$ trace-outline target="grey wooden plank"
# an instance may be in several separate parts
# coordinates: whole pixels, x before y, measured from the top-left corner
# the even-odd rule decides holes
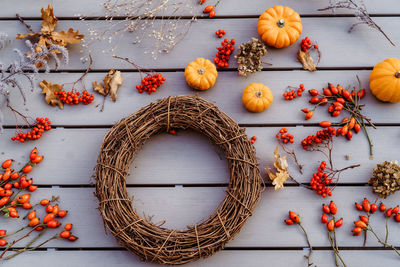
[[[307,36],[318,41],[322,54],[322,58],[319,66],[331,68],[356,67],[360,68],[371,67],[386,58],[396,56],[398,48],[391,45],[377,32],[365,26],[358,27],[353,33],[349,34],[348,29],[351,24],[356,22],[356,18],[327,17],[325,18],[303,18],[303,38]],[[121,36],[116,54],[134,59],[137,64],[145,68],[182,69],[186,66],[188,62],[198,57],[213,58],[220,41],[215,35],[215,30],[224,28],[228,33],[225,38],[235,38],[238,43],[245,42],[258,35],[256,27],[257,18],[244,19],[200,20],[193,24],[185,38],[168,54],[161,54],[155,62],[150,55],[144,53],[152,48],[154,41],[146,38],[139,46],[132,45],[133,39],[132,35],[126,34]],[[265,67],[269,69],[280,68],[301,68],[296,56],[301,39],[297,43],[286,49],[269,49],[269,55],[266,60],[274,65]],[[102,52],[113,47],[107,42],[95,42],[91,46],[95,69],[124,68],[131,68],[131,66]],[[400,43],[400,32],[395,30],[400,27],[400,17],[376,17],[376,22],[382,27],[395,43]],[[87,36],[88,30],[87,24],[94,27],[103,27],[108,25],[103,21],[91,21],[85,22],[64,20],[59,22],[58,29],[66,29],[70,27],[77,29]],[[12,38],[17,32],[25,34],[26,30],[20,22],[6,20],[0,22],[0,27]],[[67,69],[82,69],[80,45],[75,45],[70,48],[71,61]],[[0,51],[0,57],[5,63],[12,59],[11,48],[23,48],[23,41],[14,39],[7,48]],[[35,29],[39,28],[40,21],[27,21]],[[237,64],[232,60],[231,68]]]
[[[127,251],[38,251],[36,252],[29,252],[22,254],[8,262],[4,262],[2,266],[38,266],[42,264],[45,256],[47,262],[57,262],[57,266],[63,267],[76,266],[94,267],[107,266],[111,266],[128,267],[132,266],[155,267],[160,265],[141,262],[138,258],[132,255]],[[248,251],[226,250],[217,253],[211,257],[188,264],[184,266],[202,267],[207,266],[235,266],[240,267],[244,266],[253,267],[264,266],[285,267],[289,265],[293,267],[301,267],[307,265],[305,257],[306,251],[290,250],[286,251],[276,250],[262,251],[250,250]],[[380,266],[398,266],[398,260],[393,252],[389,251],[363,250],[353,250],[349,251],[342,251],[340,252],[347,266],[362,267],[374,266],[372,262],[379,260]],[[313,251],[313,262],[318,266],[327,267],[333,266],[334,261],[330,251]]]
[[[7,0],[3,0],[0,12],[0,17],[13,17],[17,12],[24,16],[31,17],[40,17],[40,7],[46,7],[50,2],[53,6],[57,17],[71,17],[80,14],[84,14],[88,16],[100,16],[104,15],[104,10],[100,3],[105,1],[93,0],[86,0],[83,6],[79,1],[43,0],[21,0],[17,1]],[[312,0],[296,0],[298,1],[283,0],[278,2],[270,0],[266,1],[258,1],[252,0],[250,4],[244,7],[241,0],[230,0],[228,1],[221,1],[217,10],[217,16],[254,16],[258,15],[266,9],[278,4],[291,7],[297,11],[302,15],[309,15],[332,14],[328,11],[320,12],[316,10],[328,6],[328,1]],[[367,10],[372,14],[400,14],[400,10],[396,9],[397,4],[396,0],[386,0],[382,1],[364,0]],[[337,14],[352,14],[346,10],[337,10]],[[198,7],[200,15],[204,5]],[[206,4],[214,4],[216,1],[207,1]],[[190,15],[190,13],[186,12],[182,15]]]
[[[262,194],[261,201],[239,234],[227,244],[227,247],[273,248],[306,247],[306,242],[300,229],[295,226],[289,227],[282,222],[287,216],[288,210],[294,210],[302,216],[303,224],[307,230],[312,244],[316,247],[329,247],[325,226],[320,223],[321,212],[321,204],[330,201],[301,188],[289,187],[282,191],[274,192],[272,188],[266,189]],[[199,222],[213,212],[225,194],[223,187],[196,187],[156,188],[144,187],[142,188],[128,188],[128,192],[134,196],[134,203],[137,213],[152,217],[153,222],[167,221],[163,226],[178,229],[183,229],[188,225]],[[32,204],[41,198],[56,195],[60,196],[62,203],[59,207],[70,210],[68,216],[63,220],[66,224],[71,221],[74,225],[74,233],[81,238],[74,243],[59,240],[55,240],[44,246],[50,248],[101,248],[118,247],[113,236],[105,233],[92,188],[41,188],[32,197]],[[344,217],[344,226],[337,233],[338,242],[340,247],[362,247],[363,237],[352,237],[351,231],[353,222],[359,216],[354,207],[354,201],[362,201],[363,196],[373,200],[376,196],[372,194],[368,187],[356,187],[350,186],[336,188],[333,199],[338,205],[338,217]],[[400,246],[400,229],[395,222],[390,222],[390,231],[389,242],[396,246]],[[384,235],[384,215],[379,212],[370,220],[379,235]],[[2,219],[1,227],[11,231],[21,225],[11,220]],[[393,206],[399,204],[399,195],[394,195],[385,200],[386,206]],[[367,242],[367,247],[380,247],[370,235]],[[55,232],[52,231],[43,236],[43,240]],[[25,245],[22,240],[20,246]]]
[[[119,97],[116,103],[107,98],[104,112],[99,112],[104,97],[96,93],[95,102],[88,106],[77,106],[71,107],[67,106],[62,110],[45,104],[43,95],[40,94],[40,87],[32,92],[26,89],[27,97],[27,105],[23,106],[22,100],[18,90],[11,90],[11,102],[16,109],[33,117],[41,117],[47,114],[55,124],[64,126],[71,125],[112,125],[124,117],[134,113],[142,107],[161,98],[167,97],[171,95],[196,94],[212,101],[222,110],[239,123],[244,124],[261,124],[265,125],[276,124],[315,124],[323,120],[328,120],[332,119],[325,108],[319,108],[312,120],[304,121],[304,114],[299,110],[305,107],[313,107],[308,103],[309,97],[307,92],[303,97],[290,102],[284,100],[282,94],[288,85],[297,86],[303,82],[307,89],[315,88],[320,89],[327,86],[327,82],[339,83],[344,86],[351,85],[358,86],[356,76],[358,74],[366,90],[369,84],[368,78],[371,71],[339,71],[320,71],[313,73],[302,71],[267,71],[255,74],[247,79],[238,76],[236,72],[220,72],[216,85],[209,90],[199,92],[189,88],[182,72],[163,73],[167,79],[166,83],[161,86],[157,92],[151,95],[139,94],[135,88],[140,81],[139,74],[123,72],[124,82],[119,91]],[[274,101],[267,111],[259,113],[251,113],[244,109],[241,99],[243,90],[251,82],[261,82],[270,87],[274,95]],[[369,117],[376,123],[400,123],[400,118],[392,115],[400,112],[400,105],[380,102],[367,89],[367,95],[363,101],[366,105],[363,111],[365,115]],[[57,83],[73,82],[82,74],[70,73],[54,73],[52,74],[42,74],[38,76],[38,81],[44,79]],[[87,89],[92,92],[91,85],[92,81],[104,79],[105,73],[93,73],[86,77]],[[16,124],[15,118],[9,110],[3,107],[5,125],[12,126]],[[29,88],[27,82],[23,80],[23,85]]]
[[[227,184],[229,180],[229,175],[227,163],[221,151],[210,143],[205,137],[194,132],[178,132],[177,136],[162,134],[154,137],[145,145],[131,165],[131,175],[127,177],[127,184],[131,185],[192,184]],[[16,144],[10,140],[10,136],[14,134],[13,130],[6,130],[0,138],[0,160],[4,160],[8,157],[16,160],[20,163],[14,169],[18,169],[24,163],[31,148],[36,145],[46,158],[35,170],[32,174],[35,179],[35,183],[43,185],[87,185],[93,182],[91,178],[96,162],[101,142],[108,129],[66,129],[58,128],[49,132],[39,140],[31,145],[23,144]],[[399,127],[381,127],[377,130],[370,130],[371,137],[374,143],[375,160],[369,160],[369,148],[367,139],[363,133],[354,136],[351,142],[342,137],[335,139],[334,144],[333,156],[335,168],[340,169],[353,164],[362,164],[359,168],[348,170],[341,175],[340,183],[344,184],[361,183],[367,183],[375,166],[379,162],[398,159],[397,145],[386,140],[397,140],[399,135]],[[296,152],[300,162],[304,167],[304,175],[299,173],[291,158],[289,160],[292,174],[298,181],[308,183],[322,160],[327,160],[321,153],[304,151],[299,144],[301,140],[320,129],[316,127],[288,127],[289,131],[295,135],[296,145],[291,146]],[[264,169],[266,165],[273,166],[273,151],[277,143],[275,135],[281,127],[248,127],[246,131],[249,137],[254,136],[259,137],[255,144],[262,176],[267,177]],[[346,155],[350,155],[350,160],[346,160]]]

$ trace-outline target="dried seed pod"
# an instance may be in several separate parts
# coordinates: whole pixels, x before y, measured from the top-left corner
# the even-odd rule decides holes
[[[263,42],[258,39],[253,37],[252,40],[247,42],[248,43],[243,43],[239,46],[238,53],[235,57],[237,59],[239,75],[243,76],[247,76],[248,73],[254,73],[262,70],[262,63],[261,58],[268,54],[266,47]]]
[[[395,162],[390,162],[386,161],[378,165],[374,169],[373,174],[368,183],[373,186],[373,192],[377,194],[380,198],[385,198],[390,195],[395,193],[396,191],[400,189],[400,166]]]

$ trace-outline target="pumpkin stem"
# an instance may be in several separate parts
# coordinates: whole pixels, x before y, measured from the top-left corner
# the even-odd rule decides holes
[[[257,91],[255,94],[256,97],[261,98],[262,96],[262,91]]]
[[[204,68],[200,68],[197,70],[198,74],[203,75],[205,73],[205,69]]]
[[[400,69],[399,71],[395,73],[395,77],[398,78],[400,78]]]
[[[279,27],[281,28],[284,27],[285,23],[284,19],[281,19],[277,21],[278,28]]]

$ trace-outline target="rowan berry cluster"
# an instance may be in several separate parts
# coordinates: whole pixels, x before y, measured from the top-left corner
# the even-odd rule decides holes
[[[288,129],[286,128],[281,128],[278,134],[276,134],[276,139],[277,137],[278,141],[282,141],[285,144],[290,143],[294,143],[294,136],[292,134],[288,133]]]
[[[303,52],[307,52],[309,50],[313,48],[316,49],[318,49],[318,45],[313,43],[312,42],[309,38],[310,37],[304,37],[306,38],[302,39],[301,44],[301,49]]]
[[[49,131],[51,128],[51,121],[47,118],[36,118],[36,124],[31,127],[32,128],[30,132],[24,133],[18,133],[17,136],[11,138],[12,141],[18,141],[22,143],[23,143],[27,140],[36,140],[42,137],[42,135],[45,131]]]
[[[305,91],[305,89],[304,84],[300,84],[299,88],[291,87],[293,86],[288,86],[286,90],[283,94],[284,99],[288,101],[295,99],[297,97],[301,97],[303,92]],[[297,91],[297,95],[296,93]]]
[[[150,95],[151,93],[156,92],[158,87],[163,84],[166,80],[166,79],[161,73],[157,73],[155,74],[149,74],[144,78],[141,80],[141,84],[136,86],[136,90],[137,89],[139,93],[143,93],[145,91]]]
[[[214,62],[216,63],[218,67],[222,68],[226,68],[230,66],[229,65],[230,56],[233,52],[234,51],[235,39],[231,39],[231,41],[227,40],[229,39],[223,39],[225,40],[221,42],[221,46],[217,48],[218,52],[216,53],[216,57],[214,58]]]
[[[304,150],[312,150],[313,146],[317,146],[324,143],[329,142],[333,139],[331,138],[336,135],[336,130],[332,127],[328,127],[321,130],[317,131],[315,135],[311,135],[302,140],[301,144]]]
[[[81,95],[81,93],[79,92],[69,91],[67,92],[63,90],[59,91],[57,91],[53,94],[58,95],[58,96],[61,102],[71,105],[77,105],[80,103],[84,103],[82,104],[87,105],[93,102],[94,98],[94,94],[91,94],[86,91],[88,90],[84,90]]]
[[[32,235],[33,232],[41,232],[41,234],[51,228],[58,228],[61,224],[60,219],[66,216],[69,211],[60,209],[58,204],[52,203],[58,201],[58,197],[54,197],[50,200],[46,199],[42,199],[39,203],[32,205],[30,201],[31,197],[31,193],[23,193],[24,190],[31,192],[36,191],[37,186],[33,184],[33,178],[28,179],[27,176],[33,169],[38,164],[42,162],[43,156],[39,155],[39,151],[35,147],[30,153],[29,160],[19,172],[12,169],[13,160],[9,159],[4,161],[1,165],[2,174],[0,174],[0,212],[4,217],[13,218],[19,218],[21,210],[28,210],[28,212],[23,218],[29,221],[25,226],[11,233],[7,233],[7,230],[3,229],[0,230],[0,247],[9,244],[0,255],[0,260],[8,260],[26,251],[30,251],[38,248],[53,239],[62,238],[73,242],[79,238],[71,234],[72,224],[66,224],[63,230],[59,234],[55,235],[34,248],[26,247],[10,255],[4,255],[10,251],[16,243]],[[42,204],[44,212],[43,220],[40,220],[38,211],[32,209]],[[7,239],[17,234],[21,233],[26,229],[30,230],[23,235],[10,242],[7,242]],[[38,237],[34,237],[31,242],[33,243]]]
[[[329,186],[331,185],[333,181],[329,173],[325,172],[326,166],[326,162],[322,161],[318,169],[318,172],[315,173],[314,172],[310,181],[310,185],[312,189],[313,190],[318,194],[325,198],[328,196],[332,196],[332,194],[331,190]]]
[[[226,31],[224,30],[218,30],[217,29],[216,34],[218,38],[222,38],[226,33]]]

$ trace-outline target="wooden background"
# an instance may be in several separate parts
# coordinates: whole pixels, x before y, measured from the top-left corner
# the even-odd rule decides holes
[[[315,11],[329,4],[327,0],[302,0],[292,1],[250,0],[244,4],[242,0],[223,0],[219,5],[215,19],[200,19],[194,23],[185,39],[169,55],[162,55],[155,61],[144,53],[144,48],[132,46],[130,36],[126,35],[116,54],[129,57],[141,66],[161,71],[168,81],[152,96],[138,94],[134,88],[141,78],[131,66],[102,53],[105,43],[93,47],[94,69],[86,78],[87,88],[95,80],[101,80],[110,68],[122,69],[125,80],[116,103],[106,100],[104,113],[95,105],[72,107],[67,106],[62,110],[45,105],[39,89],[28,93],[28,104],[23,106],[16,91],[11,94],[17,109],[33,116],[48,116],[56,127],[35,143],[15,144],[9,140],[14,133],[15,119],[11,113],[4,109],[6,129],[0,137],[0,161],[9,156],[23,163],[33,144],[45,155],[45,160],[32,174],[40,188],[32,197],[37,200],[43,196],[60,195],[62,206],[70,211],[66,221],[74,222],[74,231],[80,238],[77,242],[53,241],[40,250],[23,254],[2,266],[34,266],[54,264],[60,266],[151,266],[140,261],[117,244],[112,235],[105,233],[95,198],[92,175],[102,138],[112,125],[123,117],[133,113],[146,104],[169,95],[198,94],[212,101],[244,127],[249,136],[258,136],[256,147],[262,173],[265,178],[264,165],[272,163],[276,132],[284,126],[294,133],[297,141],[316,131],[318,121],[331,118],[323,108],[309,121],[305,121],[300,109],[308,106],[307,97],[290,102],[284,102],[281,95],[286,86],[304,83],[307,89],[324,87],[329,82],[345,85],[357,85],[356,74],[367,87],[369,73],[374,65],[388,57],[399,57],[400,33],[400,7],[397,0],[364,0],[374,20],[379,24],[398,46],[393,47],[377,32],[362,25],[349,35],[346,30],[357,20],[346,10],[338,10],[336,14]],[[151,139],[131,166],[132,172],[127,181],[136,209],[155,221],[166,220],[166,226],[180,229],[200,221],[211,213],[223,198],[229,175],[226,162],[221,153],[204,137],[192,132],[178,132],[177,136],[163,134]],[[227,245],[226,249],[209,258],[188,265],[196,266],[305,266],[306,243],[298,227],[286,227],[282,222],[289,209],[300,212],[315,250],[314,261],[318,266],[333,266],[334,262],[324,227],[319,221],[322,198],[291,183],[283,190],[276,193],[270,185],[263,192],[261,202],[239,235]],[[370,131],[374,144],[375,159],[369,160],[367,139],[362,132],[349,142],[342,138],[335,140],[334,160],[338,168],[357,163],[363,166],[343,174],[332,198],[339,205],[339,216],[344,217],[345,223],[338,233],[339,244],[345,261],[350,266],[399,266],[399,259],[392,251],[383,249],[371,238],[363,248],[361,238],[351,237],[352,221],[358,219],[353,204],[365,197],[376,199],[366,184],[375,165],[385,160],[397,160],[400,134],[400,105],[379,103],[368,91],[364,113],[373,119],[379,129]],[[322,59],[316,74],[303,71],[296,60],[297,44],[285,49],[270,49],[266,61],[273,63],[261,72],[245,78],[238,76],[233,58],[229,69],[221,71],[215,87],[205,92],[194,92],[185,83],[183,71],[187,63],[198,57],[212,58],[220,41],[213,33],[218,29],[226,29],[228,38],[235,38],[238,44],[257,36],[256,26],[259,13],[276,4],[289,5],[301,14],[304,27],[302,36],[317,40],[322,52]],[[14,17],[17,12],[35,29],[40,29],[40,8],[52,3],[56,14],[60,20],[56,29],[65,30],[70,26],[87,35],[87,25],[97,26],[106,23],[101,20],[79,21],[75,15],[79,13],[94,17],[102,16],[103,11],[98,0],[76,1],[2,0],[0,11],[0,31],[6,32],[12,38],[18,33],[26,33],[25,27]],[[241,106],[242,89],[251,82],[262,82],[271,88],[275,97],[273,105],[265,113],[251,114]],[[48,74],[40,74],[38,80],[44,79],[59,83],[75,81],[87,67],[80,60],[80,45],[70,46],[70,64]],[[310,176],[322,159],[321,155],[296,148],[301,161],[305,166],[305,174],[301,175],[293,169],[293,174],[300,182],[309,182]],[[0,61],[6,63],[14,59],[12,48],[24,48],[22,41],[12,39],[11,45],[0,51]],[[400,226],[392,224],[390,242],[400,247]],[[0,228],[11,230],[17,226],[9,220],[1,219]],[[399,195],[387,198],[387,205],[399,204]],[[377,214],[373,225],[383,225],[383,216]],[[100,105],[102,98],[97,96],[95,102]],[[350,154],[350,160],[346,160],[345,154]]]

